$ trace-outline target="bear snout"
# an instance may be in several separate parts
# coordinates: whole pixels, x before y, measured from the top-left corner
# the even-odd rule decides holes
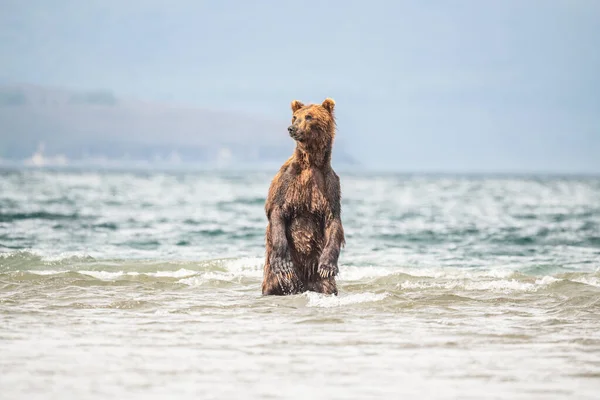
[[[288,128],[289,135],[294,139],[298,141],[301,141],[301,136],[299,133],[297,126],[293,125],[290,125]]]

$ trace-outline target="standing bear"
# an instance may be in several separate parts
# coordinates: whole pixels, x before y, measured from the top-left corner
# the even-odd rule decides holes
[[[262,290],[263,295],[288,295],[309,291],[338,295],[335,277],[338,273],[338,259],[341,247],[346,243],[341,218],[341,202],[340,179],[331,167],[331,156],[336,127],[334,112],[335,101],[327,97],[321,104],[305,105],[296,99],[291,103],[292,123],[288,128],[289,133],[296,143],[294,153],[282,166],[271,182],[265,207],[268,224],[266,230],[266,252]]]

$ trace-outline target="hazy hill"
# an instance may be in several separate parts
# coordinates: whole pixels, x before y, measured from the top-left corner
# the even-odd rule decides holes
[[[236,113],[177,107],[120,98],[107,91],[76,92],[33,86],[0,86],[0,158],[5,162],[44,165],[58,164],[120,166],[130,164],[145,164],[149,166],[267,166],[280,164],[290,155],[294,145],[286,132],[287,120],[264,120],[251,116]],[[343,152],[343,143],[335,143],[334,164],[355,164],[355,160]]]

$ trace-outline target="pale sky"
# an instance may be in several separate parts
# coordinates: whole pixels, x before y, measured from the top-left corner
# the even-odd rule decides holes
[[[415,1],[351,1],[301,2],[297,1],[99,0],[0,0],[0,83],[29,83],[79,89],[110,89],[119,95],[217,109],[241,110],[274,119],[289,119],[291,99],[317,103],[329,96],[336,100],[340,138],[350,153],[370,167],[407,171],[532,172],[600,172],[600,0]]]

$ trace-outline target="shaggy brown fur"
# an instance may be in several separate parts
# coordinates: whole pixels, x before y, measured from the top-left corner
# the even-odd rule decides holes
[[[305,105],[296,99],[290,104],[293,112],[292,123],[288,129],[290,135],[296,142],[295,152],[282,166],[271,183],[265,207],[268,223],[266,231],[266,255],[262,288],[263,295],[283,295],[300,293],[308,290],[328,294],[338,294],[335,278],[338,272],[338,258],[345,241],[341,218],[340,181],[330,164],[335,130],[334,101],[328,97],[321,105]]]

